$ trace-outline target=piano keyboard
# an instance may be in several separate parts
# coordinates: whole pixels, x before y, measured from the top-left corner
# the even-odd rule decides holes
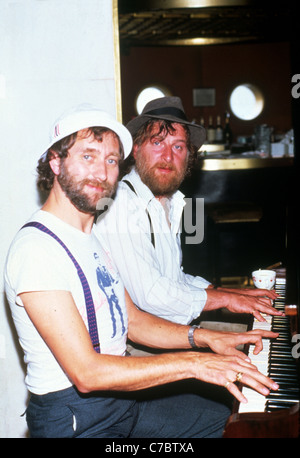
[[[243,387],[242,391],[248,400],[247,404],[240,403],[238,413],[259,412],[269,412],[290,407],[299,401],[300,394],[299,385],[299,379],[297,371],[296,362],[292,356],[291,335],[289,327],[289,317],[281,316],[274,317],[266,316],[266,322],[260,322],[255,319],[253,323],[253,329],[260,329],[271,330],[280,334],[276,340],[263,339],[263,350],[257,355],[253,354],[254,345],[250,345],[248,354],[251,360],[257,367],[260,372],[268,376],[280,385],[278,391],[273,391],[266,397],[247,387]],[[275,300],[274,307],[284,312],[285,306],[285,278],[276,278],[275,290],[280,296]]]

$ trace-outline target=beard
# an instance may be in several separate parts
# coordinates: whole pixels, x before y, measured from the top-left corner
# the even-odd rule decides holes
[[[91,214],[96,214],[97,205],[100,199],[106,197],[112,196],[115,191],[117,186],[117,182],[114,184],[104,183],[97,180],[84,179],[80,181],[76,182],[72,176],[69,173],[63,162],[61,164],[61,169],[60,173],[57,178],[62,190],[74,206],[81,212]],[[94,195],[95,196],[90,196],[84,192],[84,186],[89,185],[99,189],[99,192]]]
[[[187,167],[187,162],[184,168],[181,170],[179,170],[172,164],[168,164],[164,162],[158,162],[150,168],[149,167],[147,161],[143,160],[138,153],[136,157],[135,167],[140,176],[141,179],[145,185],[147,185],[152,192],[156,197],[161,196],[170,196],[178,189],[186,175]],[[158,169],[164,169],[169,172],[165,174],[164,173],[160,173]]]

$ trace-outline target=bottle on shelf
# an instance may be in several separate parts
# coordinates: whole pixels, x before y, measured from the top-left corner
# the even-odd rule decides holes
[[[227,111],[225,114],[225,118],[224,137],[225,149],[230,149],[232,142],[233,137],[232,132],[230,125],[230,115]]]
[[[215,142],[221,144],[223,143],[224,139],[223,133],[223,129],[221,123],[221,116],[218,115],[217,118],[217,120],[215,132]]]
[[[213,120],[212,116],[209,116],[209,121],[207,131],[207,143],[209,143],[210,144],[215,142],[215,129],[213,125]]]

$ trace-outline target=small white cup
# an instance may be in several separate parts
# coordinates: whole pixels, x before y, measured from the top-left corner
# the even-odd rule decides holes
[[[265,289],[269,290],[273,288],[275,284],[276,276],[276,272],[271,270],[257,270],[252,272],[252,276],[253,282],[256,287],[260,289]]]

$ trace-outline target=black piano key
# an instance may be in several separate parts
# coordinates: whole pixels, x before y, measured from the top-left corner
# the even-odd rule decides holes
[[[280,388],[285,389],[283,388],[289,389],[289,387],[292,387],[292,389],[296,389],[297,390],[298,381],[296,379],[286,378],[275,378],[275,377],[271,379],[278,383],[278,384]]]
[[[294,372],[284,371],[282,372],[278,370],[276,371],[275,372],[274,370],[269,372],[268,375],[271,379],[280,384],[280,381],[284,381],[289,382],[292,384],[297,385],[298,377],[297,373],[293,371]]]
[[[299,395],[298,397],[296,393],[277,393],[277,396],[272,394],[267,397],[268,400],[274,400],[275,402],[278,400],[281,402],[292,402],[294,403],[299,401]]]
[[[291,354],[292,354],[292,349],[290,345],[277,343],[275,344],[270,344],[270,353],[272,354],[273,350],[275,354],[275,352],[278,352],[284,354],[284,353]]]
[[[284,383],[280,384],[278,390],[269,392],[272,394],[274,392],[276,397],[279,394],[277,393],[295,394],[299,395],[299,389],[296,385],[285,383],[287,384]]]
[[[276,370],[272,369],[267,372],[267,375],[272,378],[276,376],[278,379],[278,377],[286,380],[292,379],[294,380],[298,380],[298,375],[297,371],[294,370],[290,371],[281,371],[277,368]]]
[[[271,377],[274,382],[278,383],[279,387],[291,386],[297,388],[298,384],[298,381],[296,376],[283,376],[279,374]]]
[[[285,343],[280,341],[274,340],[270,342],[270,346],[271,350],[273,347],[274,349],[279,348],[279,350],[282,349],[282,351],[287,351],[285,350],[291,351],[292,349],[290,341],[286,342]]]
[[[274,355],[273,354],[270,362],[270,366],[273,365],[279,366],[281,365],[286,366],[286,365],[290,366],[294,366],[294,359],[292,358],[282,356],[284,355],[278,357]]]
[[[279,334],[280,335],[273,340],[278,340],[279,338],[284,339],[282,338],[290,339],[291,336],[290,331],[291,330],[287,330],[286,327],[281,326],[280,328],[278,325],[276,325],[271,328],[273,331],[279,333]]]
[[[296,384],[298,380],[298,374],[295,372],[289,373],[291,372],[286,372],[274,371],[270,371],[268,374],[269,377],[275,380],[289,381],[294,384]]]
[[[275,411],[281,409],[286,409],[291,407],[296,404],[295,403],[290,401],[285,401],[287,402],[281,401],[283,402],[278,401],[274,402],[275,401],[267,401],[266,404],[266,411],[269,412]]]
[[[290,349],[284,349],[270,346],[270,352],[272,356],[272,357],[277,358],[275,357],[281,358],[285,358],[288,360],[293,360],[294,362],[294,358]]]
[[[277,342],[285,340],[288,341],[290,341],[290,333],[286,332],[284,332],[276,327],[274,327],[270,329],[274,332],[277,332],[279,335],[273,339],[275,340],[273,341],[277,341]]]
[[[285,372],[286,371],[291,372],[294,370],[294,366],[292,364],[288,364],[283,362],[280,362],[278,363],[274,361],[274,362],[272,361],[269,366],[270,372],[272,371],[276,372],[277,370],[280,374],[281,371]],[[295,368],[295,373],[297,372]]]
[[[278,342],[274,345],[270,345],[269,350],[270,355],[272,355],[273,351],[275,353],[279,353],[283,355],[285,354],[290,355],[292,355],[292,348],[288,343],[282,342]]]

